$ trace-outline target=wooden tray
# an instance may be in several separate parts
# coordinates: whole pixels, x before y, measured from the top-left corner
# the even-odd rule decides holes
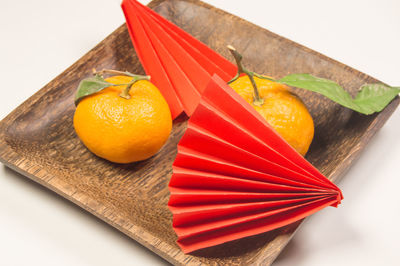
[[[149,160],[129,165],[119,165],[97,158],[82,145],[73,130],[72,119],[74,110],[73,95],[80,80],[91,75],[92,69],[113,68],[138,73],[143,73],[133,48],[124,24],[78,61],[16,109],[0,123],[0,160],[8,166],[63,196],[113,226],[172,263],[177,264],[227,264],[231,265],[248,264],[270,264],[288,242],[302,221],[270,232],[199,251],[191,255],[184,255],[175,243],[176,237],[171,225],[172,217],[167,208],[168,194],[167,187],[171,173],[171,166],[176,153],[176,146],[185,129],[186,122],[183,118],[176,120],[169,140],[161,152]],[[257,72],[279,77],[291,73],[310,73],[337,81],[354,94],[361,84],[377,80],[311,50],[225,12],[198,1],[184,0],[157,0],[150,3],[151,7],[226,57],[232,59],[225,48],[227,44],[232,44],[245,56],[247,66]],[[310,110],[316,125],[315,138],[307,157],[315,166],[336,183],[358,156],[367,143],[393,112],[399,103],[398,97],[383,111],[377,115],[365,116],[341,107],[318,95],[301,90],[297,92]]]

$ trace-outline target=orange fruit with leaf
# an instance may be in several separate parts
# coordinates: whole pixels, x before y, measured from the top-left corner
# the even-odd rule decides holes
[[[260,99],[264,99],[262,104],[254,104],[254,89],[248,76],[241,76],[229,85],[252,106],[278,133],[284,139],[297,151],[304,156],[307,152],[314,136],[314,125],[312,117],[300,98],[291,92],[287,86],[279,83],[268,80],[255,77],[254,78],[259,94]]]
[[[238,65],[238,75],[228,84],[254,108],[278,133],[285,140],[296,150],[304,156],[307,152],[314,136],[314,125],[312,117],[301,99],[291,92],[288,86],[271,80],[269,77],[261,76],[255,73],[251,72],[244,68],[241,62],[242,57],[233,47],[229,46],[228,47],[235,58]]]
[[[73,121],[75,131],[85,146],[92,152],[98,156],[115,163],[129,163],[144,160],[156,154],[168,139],[172,126],[171,114],[167,103],[156,87],[144,76],[133,75],[124,71],[130,76],[115,76],[104,79],[99,76],[82,81],[76,97],[76,108]],[[110,73],[119,73],[114,70]]]
[[[277,80],[273,78],[255,73],[248,70],[241,63],[242,57],[230,44],[228,48],[234,57],[238,67],[238,73],[229,83],[231,87],[258,111],[279,134],[295,149],[304,156],[308,150],[313,138],[314,132],[314,124],[311,116],[301,99],[291,92],[289,86],[295,87],[318,93],[339,104],[354,111],[367,115],[382,111],[400,92],[400,87],[392,87],[381,83],[365,84],[361,86],[358,93],[354,98],[338,84],[331,80],[314,76],[306,73],[300,74],[290,74]]]

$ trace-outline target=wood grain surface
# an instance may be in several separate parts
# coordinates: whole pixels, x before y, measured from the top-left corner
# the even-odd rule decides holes
[[[74,110],[73,97],[80,80],[91,75],[92,69],[111,68],[144,74],[136,55],[124,24],[84,56],[7,116],[0,124],[0,160],[8,166],[63,196],[121,231],[174,264],[201,265],[223,265],[271,264],[293,235],[301,221],[273,231],[202,250],[189,255],[183,254],[175,243],[176,237],[171,225],[173,217],[166,207],[169,195],[167,187],[172,170],[171,165],[176,154],[176,146],[186,127],[185,116],[175,120],[172,133],[167,143],[157,155],[146,161],[125,165],[112,164],[93,155],[80,142],[73,129],[72,120]],[[152,8],[232,61],[226,46],[231,43],[243,54],[247,67],[257,72],[279,78],[290,73],[309,73],[337,81],[354,95],[360,85],[376,80],[351,68],[225,12],[198,1],[184,0],[156,0],[149,4]],[[332,180],[337,182],[355,160],[370,139],[385,122],[399,104],[398,96],[382,113],[369,116],[362,115],[344,108],[316,94],[301,90],[295,90],[309,108],[315,122],[315,138],[306,158]]]

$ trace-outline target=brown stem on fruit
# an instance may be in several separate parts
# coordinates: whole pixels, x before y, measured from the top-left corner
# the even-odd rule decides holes
[[[147,80],[151,79],[150,78],[150,76],[146,76],[133,74],[127,71],[121,71],[109,69],[104,69],[100,71],[94,73],[96,76],[96,74],[102,76],[105,74],[120,75],[134,77],[146,77]]]
[[[130,99],[131,97],[129,93],[129,92],[131,88],[134,83],[132,83],[134,82],[130,83],[126,86],[124,90],[122,90],[119,96],[126,99]]]
[[[129,83],[125,84],[116,84],[116,86],[126,85],[125,89],[121,92],[119,96],[126,99],[130,99],[131,97],[129,93],[130,90],[134,83],[140,80],[150,80],[150,76],[140,75],[133,74],[127,71],[121,71],[109,69],[104,69],[100,71],[96,72],[95,68],[93,71],[95,75],[99,75],[103,77],[104,74],[119,75],[132,77],[133,79]]]
[[[124,90],[122,90],[119,96],[126,99],[130,99],[131,97],[129,93],[130,90],[134,83],[140,80],[150,80],[150,76],[148,76],[134,75],[132,81],[127,84]]]
[[[253,104],[259,106],[263,105],[264,101],[264,99],[260,97],[258,89],[255,81],[254,78],[255,73],[252,72],[246,69],[243,65],[241,61],[242,61],[242,56],[233,46],[229,45],[227,47],[233,56],[236,62],[238,68],[238,72],[234,78],[230,81],[229,80],[228,84],[236,80],[242,73],[246,74],[249,78],[251,82],[254,91],[253,100]]]

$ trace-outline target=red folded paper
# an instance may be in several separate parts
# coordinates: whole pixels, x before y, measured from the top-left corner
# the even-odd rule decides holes
[[[201,94],[205,88],[209,80],[213,74],[218,74],[223,80],[228,81],[236,74],[237,70],[236,66],[208,47],[190,35],[149,8],[141,4],[135,0],[123,0],[122,6],[126,19],[126,23],[134,46],[138,56],[147,74],[151,76],[151,80],[159,89],[165,98],[169,105],[173,119],[184,111],[189,117],[192,114],[200,99]]]
[[[289,145],[276,132],[250,105],[228,86],[224,80],[214,75],[203,93],[200,103],[189,120],[187,130],[178,145],[178,153],[173,165],[173,174],[169,184],[170,194],[169,207],[173,215],[173,227],[178,236],[178,244],[185,253],[275,229],[287,225],[305,217],[329,205],[336,207],[343,198],[340,189],[324,176]]]

